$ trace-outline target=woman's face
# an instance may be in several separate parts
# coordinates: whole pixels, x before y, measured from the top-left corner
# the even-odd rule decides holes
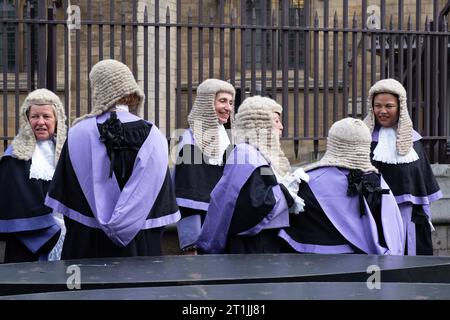
[[[387,127],[391,127],[395,125],[398,121],[399,115],[399,109],[398,100],[396,96],[392,94],[388,93],[379,93],[374,97],[373,102],[373,111],[377,122],[380,126]]]
[[[276,112],[274,114],[274,127],[279,135],[280,139],[281,138],[283,129],[282,120],[281,122],[280,114]]]
[[[225,124],[228,120],[233,109],[233,98],[232,94],[225,92],[218,92],[216,95],[214,103],[215,109],[216,114],[220,124]]]
[[[49,105],[31,105],[29,111],[28,115],[28,119],[37,141],[47,140],[51,138],[54,134],[56,127],[56,119],[53,106]]]

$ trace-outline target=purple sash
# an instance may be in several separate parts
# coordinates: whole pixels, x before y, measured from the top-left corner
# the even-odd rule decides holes
[[[167,142],[155,125],[153,125],[149,135],[140,149],[137,155],[131,176],[121,192],[115,176],[110,179],[108,173],[110,161],[104,145],[99,139],[97,124],[105,122],[111,113],[107,113],[95,118],[89,118],[76,125],[69,131],[68,140],[69,156],[76,175],[90,208],[94,215],[97,224],[116,245],[125,246],[132,240],[141,229],[160,227],[177,221],[179,217],[179,212],[166,216],[154,219],[147,219],[150,212],[164,182],[168,165]],[[117,112],[117,116],[123,123],[142,120],[136,116],[126,112]],[[72,215],[73,219],[92,227],[92,221],[86,223],[86,218],[78,219]]]
[[[351,243],[363,251],[369,254],[385,254],[404,255],[405,235],[401,214],[394,197],[391,192],[386,195],[382,195],[381,213],[381,217],[385,239],[388,249],[381,246],[379,242],[376,223],[365,199],[364,200],[367,215],[360,217],[358,197],[350,197],[346,195],[348,183],[347,176],[348,170],[334,167],[325,167],[308,172],[310,179],[309,185],[326,215],[339,232]],[[381,177],[381,187],[388,190],[388,186]]]
[[[9,145],[5,151],[3,155],[4,156],[11,156],[13,153],[13,149],[12,145]]]
[[[259,151],[249,144],[242,143],[237,145],[228,159],[224,169],[224,173],[211,194],[211,201],[209,207],[201,233],[197,241],[197,246],[207,253],[223,253],[226,246],[228,231],[235,208],[237,199],[242,188],[254,171],[260,167],[269,164]],[[256,234],[263,229],[282,227],[287,226],[289,222],[287,203],[278,185],[273,190],[277,203],[270,213],[260,223],[249,230],[242,232],[241,235],[245,234],[252,235]]]

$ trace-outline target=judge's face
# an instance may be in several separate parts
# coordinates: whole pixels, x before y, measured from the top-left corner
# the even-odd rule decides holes
[[[54,109],[51,105],[32,105],[29,110],[28,119],[37,141],[47,140],[51,138],[54,134],[56,127],[56,119]]]
[[[274,125],[273,125],[280,138],[281,138],[283,130],[283,127],[279,112],[278,114],[276,111],[274,114]]]
[[[228,120],[233,109],[233,98],[232,94],[225,92],[218,92],[216,95],[214,103],[216,115],[220,124],[225,124]]]
[[[373,102],[373,109],[376,120],[379,125],[385,127],[391,127],[395,125],[398,121],[399,115],[399,106],[397,97],[395,95],[388,93],[379,93],[374,97]]]

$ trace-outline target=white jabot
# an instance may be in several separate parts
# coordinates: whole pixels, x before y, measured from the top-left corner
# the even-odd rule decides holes
[[[219,135],[219,145],[220,157],[218,158],[209,158],[209,163],[213,165],[222,165],[223,163],[223,155],[227,148],[230,144],[231,143],[227,134],[226,130],[223,125],[219,125],[218,127]]]
[[[289,208],[289,212],[297,214],[304,211],[305,203],[303,199],[298,196],[299,185],[303,179],[307,184],[309,181],[309,177],[307,173],[301,168],[296,169],[293,173],[290,173],[283,177],[280,176],[273,167],[272,167],[278,182],[284,185],[289,192],[295,203]]]
[[[401,156],[397,153],[396,146],[396,142],[397,138],[395,129],[391,127],[391,128],[380,127],[379,131],[378,144],[373,153],[373,160],[379,161],[383,163],[392,164],[410,163],[415,161],[419,159],[419,158],[416,152],[413,147],[405,156]]]
[[[49,182],[52,178],[55,170],[55,143],[51,140],[46,140],[44,141],[38,141],[31,160],[30,175],[30,179],[41,179]]]

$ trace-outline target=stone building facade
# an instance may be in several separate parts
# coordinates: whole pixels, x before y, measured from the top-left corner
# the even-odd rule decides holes
[[[297,11],[300,24],[308,17],[309,25],[313,26],[316,18],[319,27],[324,27],[324,7],[326,0],[311,0],[308,13],[303,0],[268,0],[264,1],[240,0],[188,0],[184,1],[164,0],[158,2],[159,22],[166,22],[166,14],[170,15],[170,23],[176,24],[178,15],[181,24],[181,60],[177,69],[177,48],[176,39],[177,29],[173,24],[170,29],[170,50],[166,50],[166,27],[159,27],[159,77],[155,80],[155,27],[151,24],[147,27],[148,45],[144,48],[144,25],[137,26],[137,64],[135,68],[139,84],[143,87],[147,79],[148,112],[143,116],[155,121],[155,82],[159,83],[159,126],[166,131],[166,73],[170,74],[170,130],[187,125],[185,120],[189,107],[188,93],[190,89],[195,97],[195,88],[199,81],[199,67],[203,68],[202,79],[209,77],[210,61],[209,51],[211,42],[209,28],[202,28],[203,60],[199,58],[199,26],[241,24],[252,25],[252,10],[255,9],[255,22],[261,23],[262,4],[266,4],[266,25],[273,16],[277,25],[281,24],[280,9],[284,2],[288,3],[290,24]],[[88,71],[99,59],[101,50],[104,58],[110,57],[110,46],[111,32],[109,21],[114,22],[114,58],[125,61],[132,68],[133,27],[130,23],[133,18],[133,2],[137,7],[137,22],[144,23],[144,11],[147,10],[147,22],[155,23],[155,0],[117,1],[102,0],[94,1],[67,1],[33,0],[34,3],[44,3],[48,6],[55,4],[55,20],[59,21],[56,27],[56,55],[57,91],[62,96],[69,95],[70,120],[88,111]],[[212,68],[214,77],[220,77],[221,60],[224,67],[223,78],[231,80],[231,30],[235,30],[234,77],[236,87],[240,87],[241,73],[241,48],[245,47],[250,50],[249,33],[241,40],[241,29],[227,27],[223,31],[223,57],[220,56],[221,42],[221,30],[215,27],[212,47],[214,58]],[[325,62],[323,32],[318,36],[318,48],[315,48],[312,35],[309,41],[310,60],[308,81],[310,90],[309,98],[310,104],[314,104],[314,50],[317,50],[318,68],[319,106],[324,105],[323,96],[324,80],[322,76]],[[328,104],[332,106],[334,90],[338,93],[338,113],[342,114],[342,71],[346,64],[343,60],[342,31],[338,38],[338,88],[333,88],[333,53],[332,33],[330,31],[328,44],[329,86]],[[370,74],[361,74],[362,54],[366,56],[366,63],[370,62],[370,53],[358,51],[358,62],[351,61],[351,51],[354,46],[352,37],[348,36],[347,56],[348,80],[352,84],[352,66],[358,66],[356,82],[360,82],[363,76],[367,78],[366,89],[359,85],[357,96],[370,87]],[[7,110],[8,118],[8,137],[15,135],[15,116],[17,105],[14,74],[10,71],[8,78]],[[69,45],[67,53],[64,48],[65,24],[65,4],[79,6],[82,24],[79,30],[73,29],[68,32]],[[338,26],[342,28],[344,19],[343,10],[344,1],[329,1],[328,26],[332,28],[336,14]],[[354,17],[358,28],[363,27],[361,1],[349,0],[347,11],[348,24],[351,28]],[[26,77],[26,49],[18,62],[21,70],[19,81],[19,106],[27,92]],[[416,1],[404,0],[403,5],[404,14],[401,28],[405,29],[408,17],[415,23]],[[386,0],[386,23],[391,19],[398,28],[398,0]],[[423,0],[421,6],[421,26],[433,17],[433,0]],[[299,93],[299,115],[303,115],[304,95],[303,88],[305,68],[303,64],[298,71]],[[181,77],[182,102],[178,107],[180,111],[176,120],[175,105],[177,70]],[[292,116],[294,72],[289,66],[289,111]],[[26,0],[8,1],[14,6],[19,3],[18,19],[26,17]],[[278,66],[276,77],[277,98],[281,103],[282,72]],[[25,45],[26,24],[19,22],[20,46],[21,53]],[[289,60],[297,54],[304,56],[305,42],[301,42],[300,52],[293,52],[291,39],[290,43]],[[321,132],[325,132],[323,110],[319,108],[319,123]],[[289,115],[287,128],[292,133],[294,126],[294,117]],[[248,81],[251,77],[251,61],[246,61],[247,70],[245,76]],[[121,41],[123,31],[125,40],[125,57],[121,57]],[[256,79],[261,82],[260,64],[256,64]],[[267,69],[267,86],[271,86],[271,70]],[[368,1],[367,6],[380,5],[380,1]],[[301,120],[298,129],[301,134],[305,130]],[[144,76],[144,59],[147,55],[147,70]],[[192,33],[192,43],[188,45],[189,29]],[[439,8],[443,7],[448,1],[439,0]],[[66,58],[70,61],[68,71],[64,67]],[[188,65],[189,47],[193,64]],[[166,59],[170,59],[170,70],[166,70]],[[103,47],[99,47],[100,33],[103,38]],[[257,53],[265,46],[257,43]],[[327,125],[330,126],[333,119],[329,116]],[[311,111],[309,122],[314,121]],[[308,135],[315,134],[312,127]],[[93,21],[92,26],[83,22]],[[360,47],[360,36],[356,45]],[[245,59],[250,59],[248,51]],[[244,90],[249,90],[249,82]],[[198,7],[201,2],[201,15]],[[3,111],[0,118],[3,124]],[[80,84],[77,88],[77,76]],[[359,109],[362,102],[358,100]],[[376,69],[376,77],[380,76]],[[187,27],[192,22],[192,28]],[[192,89],[187,86],[192,83]]]

